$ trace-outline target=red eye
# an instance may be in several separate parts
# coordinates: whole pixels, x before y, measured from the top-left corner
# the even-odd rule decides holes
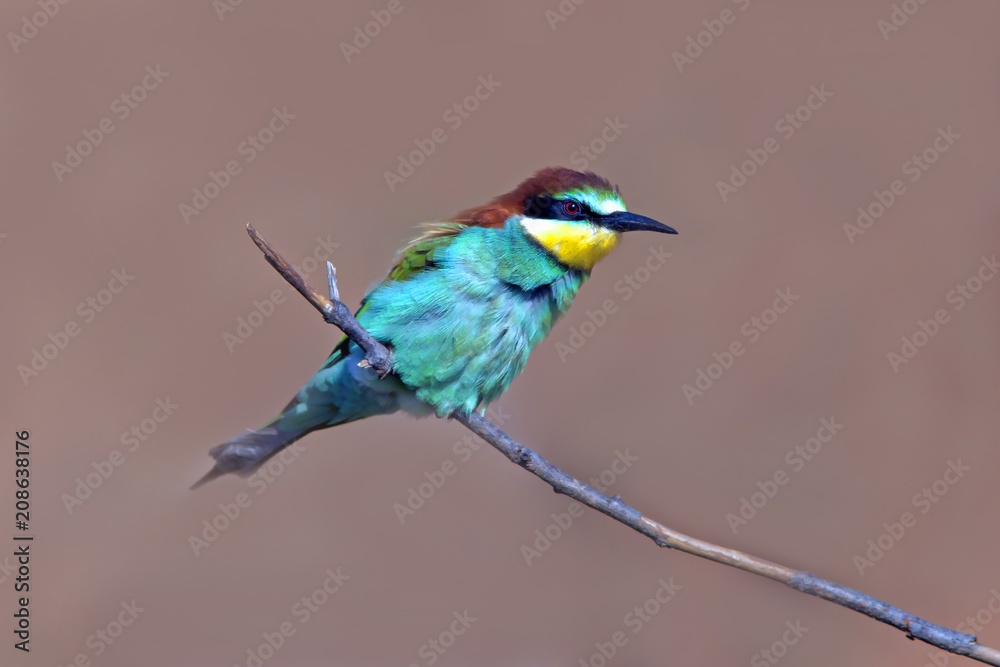
[[[581,207],[577,202],[573,201],[567,201],[564,205],[564,209],[567,214],[572,215],[578,215],[581,211]]]

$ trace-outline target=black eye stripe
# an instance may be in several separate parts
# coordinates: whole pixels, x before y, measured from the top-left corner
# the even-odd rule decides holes
[[[578,200],[570,198],[562,199],[556,199],[547,195],[540,195],[525,201],[525,215],[533,218],[556,220],[587,220],[593,215],[588,206]],[[565,208],[571,203],[576,205],[579,210],[575,213],[571,213]]]

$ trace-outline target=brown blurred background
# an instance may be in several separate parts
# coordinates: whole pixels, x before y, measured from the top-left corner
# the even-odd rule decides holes
[[[976,284],[977,271],[998,251],[1000,5],[991,0],[960,3],[630,2],[370,2],[75,2],[65,5],[14,0],[0,8],[4,30],[0,266],[4,320],[2,509],[13,524],[13,431],[29,430],[32,449],[32,651],[23,655],[7,630],[0,663],[23,665],[248,665],[267,635],[282,646],[264,665],[596,665],[616,632],[627,639],[609,665],[925,665],[932,650],[883,625],[746,574],[665,550],[589,509],[564,530],[554,522],[570,503],[487,447],[473,452],[459,424],[395,415],[312,434],[301,453],[265,486],[227,478],[193,493],[187,489],[209,466],[208,448],[271,417],[320,364],[339,336],[268,267],[243,230],[249,220],[293,262],[329,255],[339,269],[344,299],[355,304],[417,224],[484,202],[544,165],[589,166],[620,185],[631,208],[678,227],[680,237],[631,236],[596,271],[574,306],[498,405],[507,431],[581,478],[598,477],[622,454],[611,490],[676,529],[821,574],[952,627],[978,613],[982,641],[1000,645],[1000,528],[996,523],[1000,279]],[[440,127],[447,140],[391,190],[384,176]],[[688,386],[736,341],[744,351],[702,396],[685,397]],[[402,523],[397,508],[450,459],[454,474]],[[941,308],[946,321],[907,364],[889,360]],[[303,622],[302,604],[337,568],[350,578]],[[893,205],[861,234],[846,229],[899,179]],[[826,418],[844,426],[807,461],[798,454]],[[670,579],[682,588],[647,621],[633,615]],[[724,200],[719,187],[748,158],[769,159]],[[799,298],[764,331],[753,323],[776,299],[776,289]],[[7,555],[0,605],[9,628],[16,598]],[[729,527],[743,500],[765,504],[744,524]],[[526,564],[539,530],[559,539]],[[657,271],[642,269],[660,243],[671,256]],[[584,324],[609,299],[614,311],[599,328]],[[230,525],[222,514],[243,492],[244,507]],[[493,81],[488,98],[471,101],[481,78]],[[238,344],[239,317],[260,325]],[[198,548],[207,521],[225,529]],[[948,294],[971,279],[972,300]],[[367,44],[357,34],[389,17]]]

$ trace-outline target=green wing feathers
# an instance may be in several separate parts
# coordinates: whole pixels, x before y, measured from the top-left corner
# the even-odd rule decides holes
[[[452,222],[438,222],[425,225],[423,233],[411,242],[398,253],[396,260],[388,275],[387,280],[394,281],[405,281],[421,271],[434,266],[436,257],[456,239],[457,235],[468,225]]]

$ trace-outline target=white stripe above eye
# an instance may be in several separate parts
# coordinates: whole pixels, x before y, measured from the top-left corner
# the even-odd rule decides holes
[[[626,210],[622,201],[618,197],[601,196],[595,193],[585,192],[580,194],[580,199],[595,212],[601,215],[605,215]]]

